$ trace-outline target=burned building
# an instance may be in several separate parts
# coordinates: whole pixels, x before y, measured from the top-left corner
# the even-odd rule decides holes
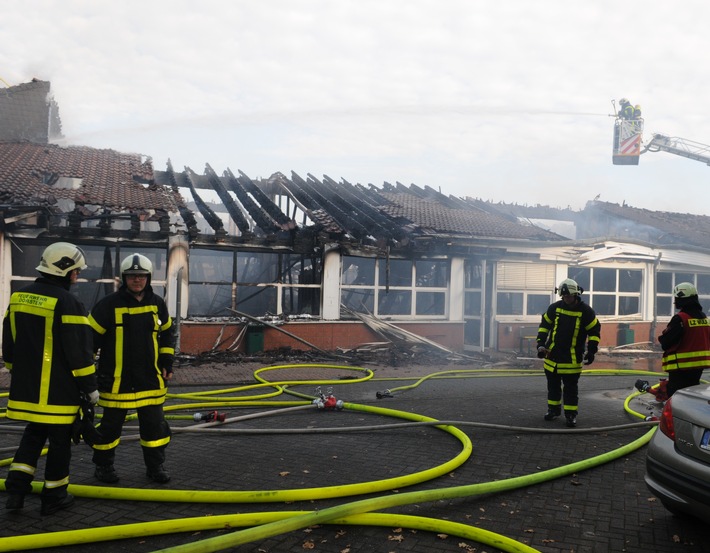
[[[266,179],[253,179],[239,170],[224,169],[219,173],[208,164],[198,172],[189,167],[154,167],[150,156],[54,143],[55,134],[39,132],[52,119],[59,121],[57,107],[49,92],[49,83],[35,81],[0,93],[0,116],[19,118],[25,113],[43,111],[0,139],[0,203],[2,207],[0,299],[6,304],[11,292],[37,277],[34,268],[45,245],[63,239],[77,244],[85,251],[89,267],[73,290],[88,307],[117,287],[118,264],[125,254],[144,253],[154,264],[153,287],[165,297],[180,329],[180,351],[195,354],[216,349],[305,348],[304,343],[329,351],[383,339],[357,315],[371,316],[455,351],[498,349],[525,351],[542,310],[554,299],[554,286],[566,276],[579,279],[606,328],[633,328],[647,340],[658,318],[670,317],[664,301],[656,301],[656,286],[671,274],[671,282],[692,274],[699,287],[710,292],[705,280],[710,253],[698,245],[691,252],[672,243],[658,247],[631,236],[622,241],[556,232],[506,207],[474,199],[448,196],[429,187],[384,183],[380,186],[357,184],[322,176],[275,173]],[[288,332],[261,327],[257,341],[245,340],[248,325],[256,320],[272,321]],[[601,345],[615,345],[618,337],[605,331]],[[588,229],[578,220],[570,222],[577,231]]]

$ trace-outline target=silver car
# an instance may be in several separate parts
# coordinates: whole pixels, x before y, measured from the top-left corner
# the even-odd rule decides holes
[[[646,459],[646,471],[645,482],[652,493],[659,498],[664,506],[675,515],[691,515],[710,523],[710,387],[707,383],[678,390],[665,404],[658,428],[649,444]]]

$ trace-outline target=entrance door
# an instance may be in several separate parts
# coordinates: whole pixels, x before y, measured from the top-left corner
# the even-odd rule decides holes
[[[484,351],[487,344],[485,317],[487,306],[486,296],[485,292],[487,281],[486,275],[487,271],[487,264],[485,259],[470,258],[465,260],[464,269],[464,349],[468,351]]]

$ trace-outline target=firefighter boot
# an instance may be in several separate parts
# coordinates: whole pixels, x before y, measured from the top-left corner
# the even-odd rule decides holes
[[[8,498],[6,502],[6,509],[12,511],[18,511],[24,507],[24,495],[20,494],[13,494],[11,493]]]
[[[154,481],[158,483],[166,483],[170,481],[171,477],[167,470],[166,470],[162,464],[157,466],[148,468],[146,473],[149,478]]]
[[[114,468],[113,463],[109,465],[96,465],[94,476],[100,481],[106,483],[113,483],[118,482],[119,478]]]
[[[544,420],[548,421],[552,421],[553,420],[561,415],[561,410],[559,406],[549,406],[547,412],[544,416]]]
[[[572,428],[576,427],[577,421],[576,422],[577,414],[573,411],[569,412],[565,412],[566,424],[566,426]]]
[[[67,493],[63,498],[56,500],[51,501],[47,501],[43,500],[40,513],[43,516],[54,514],[60,510],[70,507],[74,502],[74,495]]]

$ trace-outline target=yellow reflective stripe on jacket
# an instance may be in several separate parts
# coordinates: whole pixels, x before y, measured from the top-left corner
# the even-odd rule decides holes
[[[96,372],[95,365],[92,364],[92,365],[79,369],[72,370],[72,374],[74,377],[78,377],[87,376],[95,373]]]
[[[54,339],[52,330],[54,319],[55,309],[58,299],[53,297],[30,293],[18,292],[12,295],[11,304],[8,309],[10,314],[13,339],[16,339],[16,313],[23,313],[41,317],[45,319],[44,330],[44,347],[42,359],[39,396],[38,403],[42,405],[48,403],[51,368],[53,363]]]
[[[106,397],[110,395],[117,394],[121,387],[121,377],[124,365],[123,350],[124,352],[124,336],[123,317],[126,315],[138,315],[148,313],[153,313],[155,328],[159,328],[158,321],[158,306],[153,304],[138,307],[124,308],[116,308],[114,311],[115,325],[115,363],[112,390]],[[156,335],[153,337],[155,357],[154,364],[157,362],[158,346]]]
[[[78,412],[79,407],[75,405],[41,405],[43,412],[52,415],[74,415]],[[35,410],[38,407],[36,403],[8,399],[8,409],[12,408],[16,410],[29,411]]]
[[[706,350],[701,350],[699,351],[674,353],[667,355],[662,358],[662,366],[664,370],[689,369],[704,367],[710,367],[710,351]]]
[[[555,369],[559,374],[571,374],[580,373],[582,369],[582,363],[557,363],[548,359],[544,359],[544,369],[555,373]]]
[[[92,329],[99,334],[102,335],[106,333],[107,329],[100,325],[93,316],[93,315],[90,314],[88,318],[88,322]]]
[[[57,412],[47,413],[50,409],[54,411],[57,406],[42,406],[43,412],[37,412],[36,407],[32,404],[25,404],[31,407],[28,409],[21,409],[18,405],[24,402],[16,402],[9,400],[7,406],[6,415],[8,419],[47,424],[63,424],[68,425],[74,423],[79,407],[75,407],[67,406],[73,410],[73,413]]]
[[[89,325],[88,317],[84,316],[76,315],[63,315],[61,321],[65,324],[76,324]]]
[[[572,311],[561,308],[557,308],[556,313],[573,317],[574,323],[574,327],[572,339],[570,343],[570,359],[576,359],[576,352],[575,348],[579,334],[582,311]],[[555,324],[553,328],[553,333],[549,349],[554,349],[555,345],[555,339],[559,325]],[[560,369],[569,367],[570,368],[577,368],[578,365],[581,369],[581,364],[561,364],[559,363],[555,365]],[[556,321],[560,321],[558,317]]]

